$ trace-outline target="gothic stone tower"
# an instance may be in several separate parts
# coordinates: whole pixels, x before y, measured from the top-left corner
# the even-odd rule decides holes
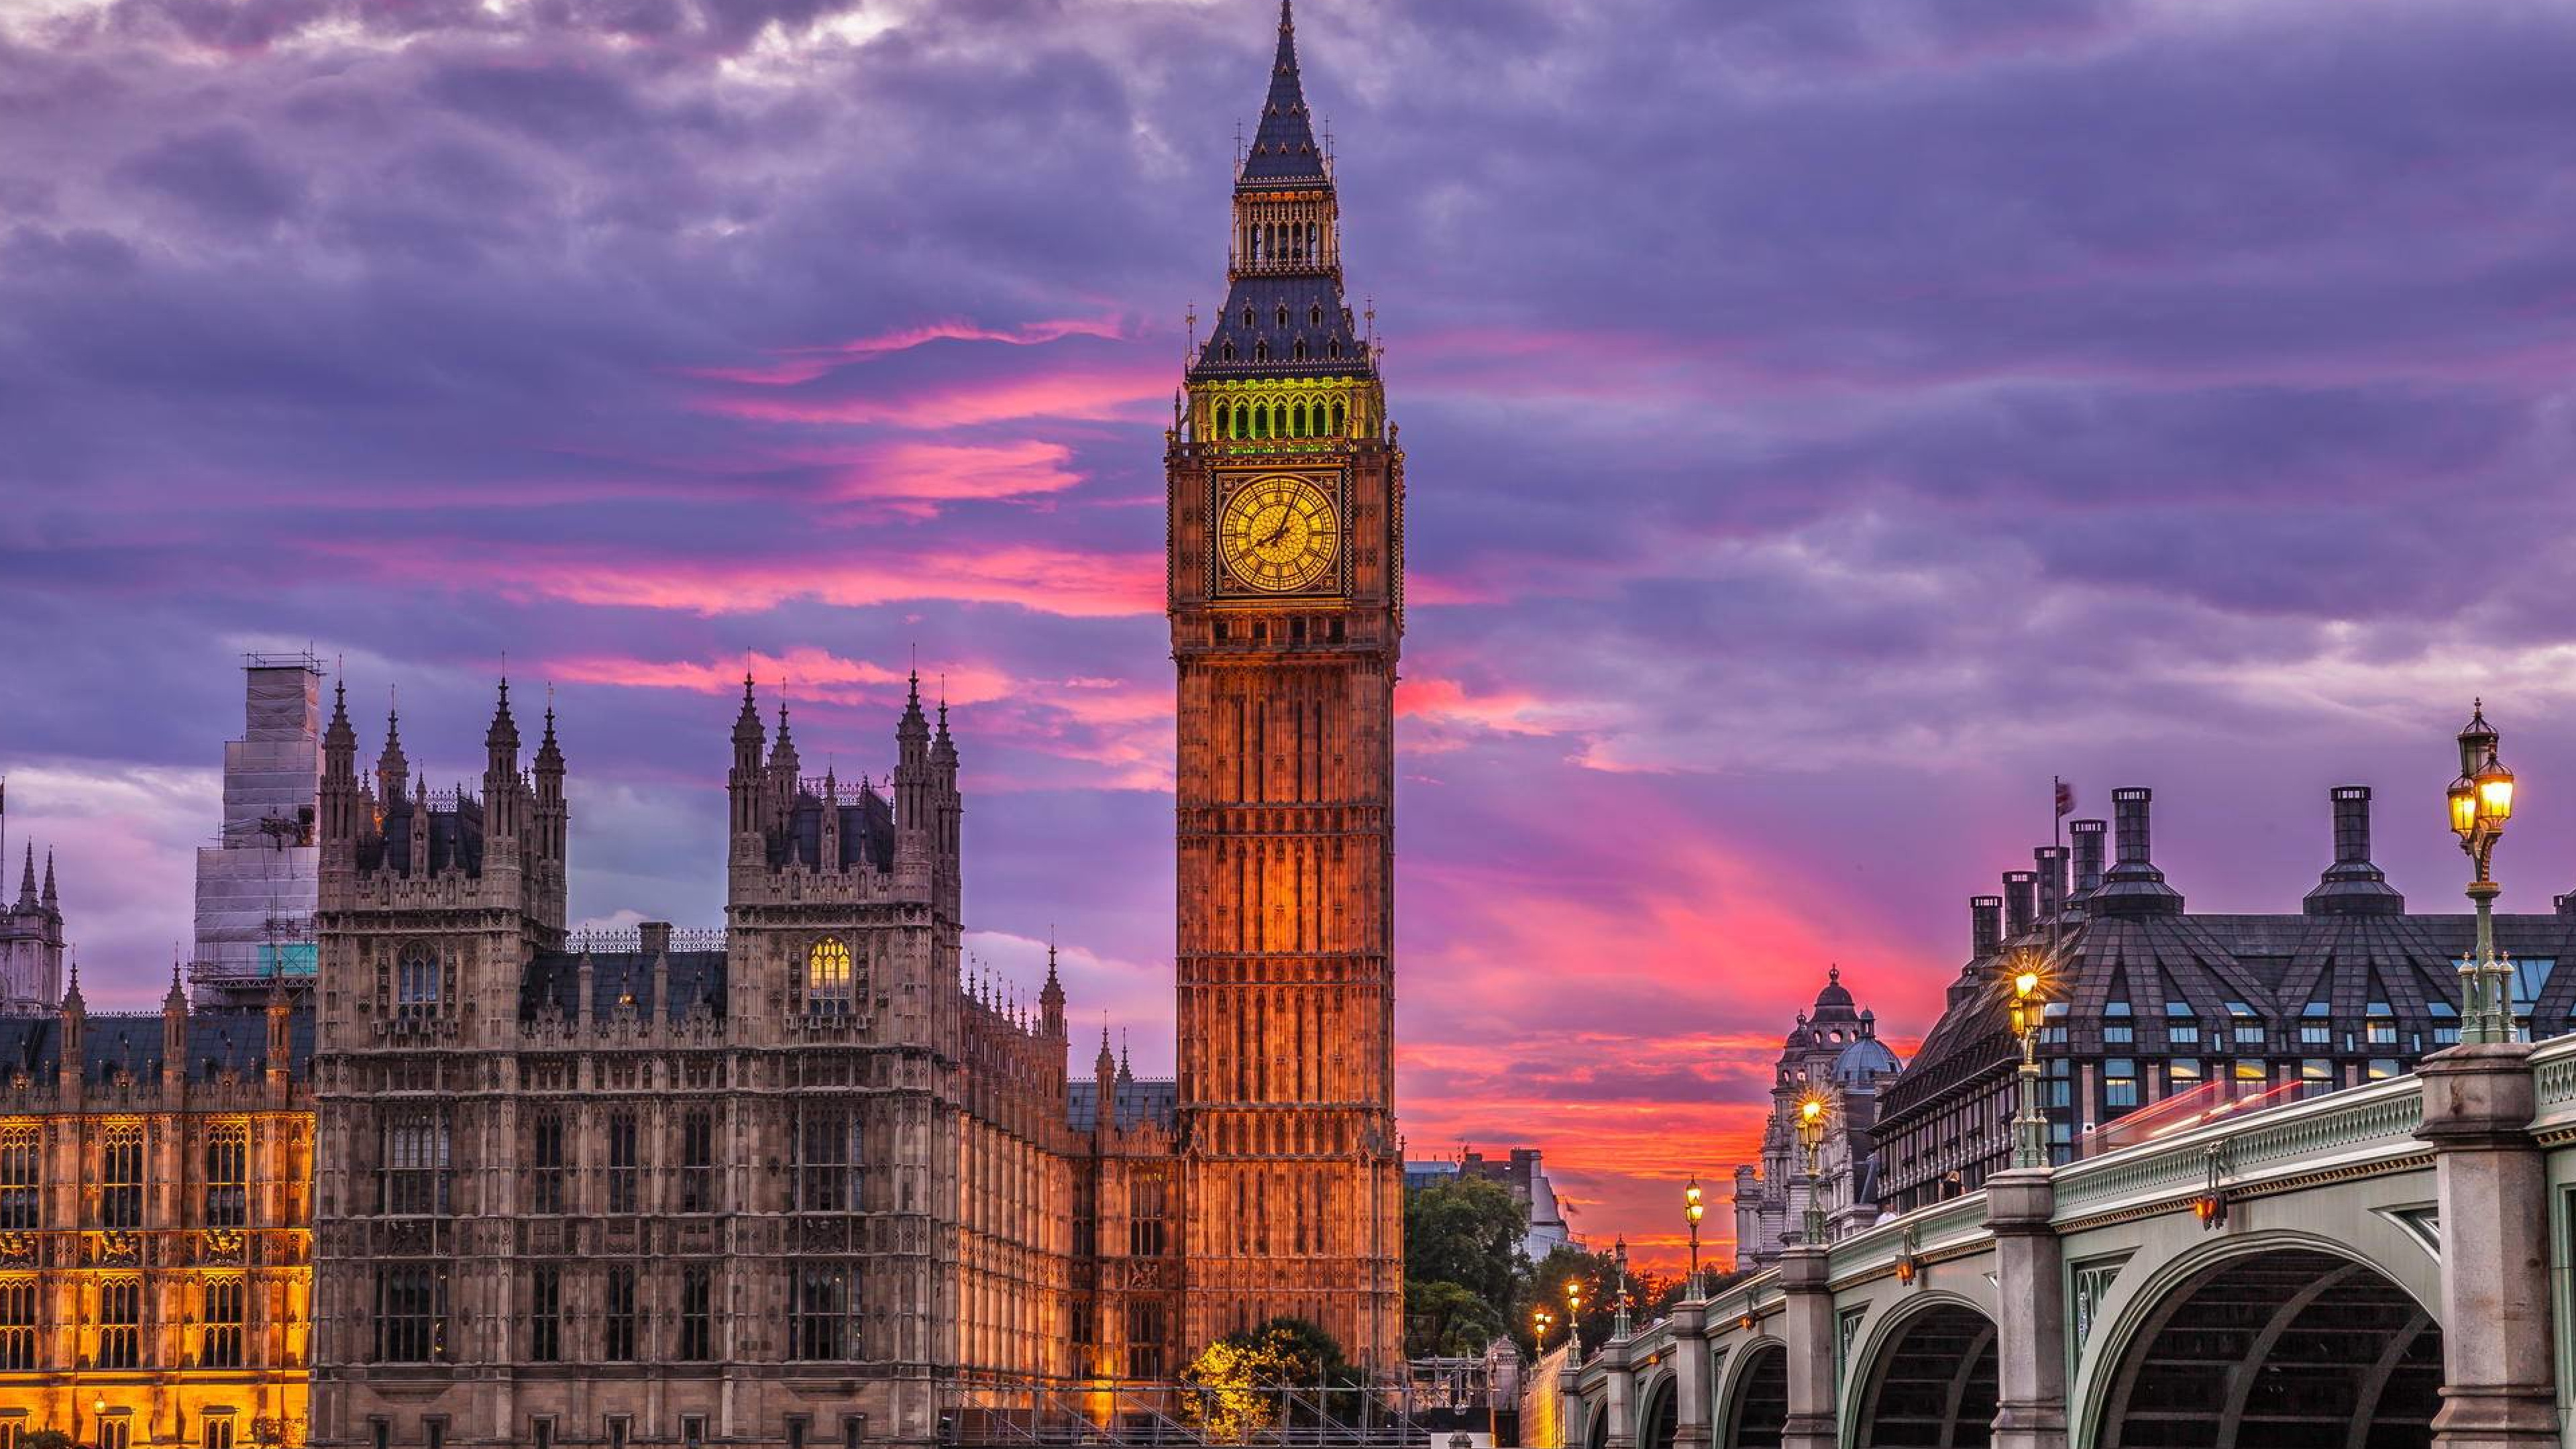
[[[1169,608],[1178,681],[1178,1124],[1184,1146],[1188,1273],[1183,1350],[1283,1313],[1318,1322],[1360,1363],[1382,1371],[1400,1367],[1401,1175],[1392,1102],[1392,697],[1402,620],[1402,466],[1370,347],[1343,298],[1335,186],[1302,95],[1290,14],[1283,0],[1276,60],[1256,137],[1236,174],[1227,302],[1186,374],[1187,401],[1167,444]]]

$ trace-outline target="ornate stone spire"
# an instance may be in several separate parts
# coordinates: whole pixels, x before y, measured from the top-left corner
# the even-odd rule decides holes
[[[31,911],[37,908],[38,902],[37,885],[31,843],[26,846],[21,886],[16,906],[17,911]]]
[[[1325,159],[1317,142],[1303,93],[1295,47],[1293,15],[1289,0],[1282,0],[1276,53],[1269,86],[1251,150],[1244,159],[1239,176],[1240,183],[1266,186],[1286,181],[1325,180]]]

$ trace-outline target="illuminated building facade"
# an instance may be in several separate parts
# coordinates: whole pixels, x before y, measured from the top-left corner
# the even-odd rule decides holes
[[[1177,677],[1179,1131],[1184,1158],[1189,1271],[1184,1338],[1196,1344],[1284,1313],[1321,1324],[1359,1364],[1388,1370],[1401,1360],[1402,1169],[1393,1106],[1393,691],[1403,620],[1403,468],[1370,340],[1345,302],[1336,188],[1302,93],[1291,16],[1283,0],[1276,58],[1258,128],[1236,174],[1227,298],[1189,369],[1168,452],[1168,607]]]

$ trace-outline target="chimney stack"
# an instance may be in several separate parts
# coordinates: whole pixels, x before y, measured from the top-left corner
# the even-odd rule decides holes
[[[1982,958],[1995,954],[2000,948],[2003,937],[2003,897],[1991,895],[1979,895],[1970,898],[1972,921],[1972,957]]]
[[[2056,921],[2065,907],[2067,895],[2067,873],[2068,851],[2064,846],[2051,845],[2034,849],[2034,859],[2038,882],[2037,919],[2043,926]]]
[[[2114,842],[2117,859],[2087,902],[2088,916],[2128,917],[2182,913],[2184,899],[2167,884],[2161,871],[2152,864],[2150,822],[2152,791],[2142,786],[2114,789]]]
[[[2006,914],[2006,933],[2008,937],[2018,937],[2029,933],[2034,927],[2036,917],[2037,873],[2029,871],[2006,871],[2002,877]]]
[[[2404,896],[2386,884],[2384,873],[2370,860],[2370,786],[2346,785],[2330,789],[2335,859],[2303,901],[2305,914],[2395,914],[2403,912]]]
[[[638,923],[639,944],[642,955],[649,959],[666,955],[670,948],[673,927],[670,922],[648,921]]]
[[[2071,822],[2069,828],[2072,847],[2074,877],[2071,900],[2080,901],[2101,886],[2105,865],[2105,837],[2108,822],[2098,819],[2080,819]]]

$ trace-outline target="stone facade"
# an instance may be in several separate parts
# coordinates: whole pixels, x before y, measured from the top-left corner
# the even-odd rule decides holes
[[[1764,1128],[1760,1165],[1739,1165],[1733,1173],[1736,1268],[1746,1270],[1775,1263],[1786,1245],[1803,1237],[1803,1215],[1812,1200],[1826,1211],[1829,1242],[1871,1225],[1879,1216],[1875,1147],[1879,1092],[1901,1069],[1900,1059],[1877,1038],[1875,1013],[1859,1008],[1834,967],[1810,1010],[1800,1012],[1776,1064],[1772,1109]],[[1815,1176],[1809,1177],[1796,1126],[1799,1104],[1812,1093],[1829,1103]]]
[[[306,1418],[312,1324],[310,1023],[278,996],[262,1007],[190,1009],[175,977],[161,1013],[89,1015],[76,975],[52,1013],[0,1020],[0,1367],[0,1444],[43,1428],[73,1433],[83,1445],[189,1444],[221,1449],[299,1437]]]
[[[1196,1344],[1285,1313],[1321,1324],[1357,1363],[1384,1373],[1401,1364],[1402,1172],[1393,1109],[1393,692],[1402,626],[1403,471],[1372,348],[1343,297],[1336,189],[1302,97],[1291,19],[1283,3],[1276,59],[1259,127],[1236,175],[1227,298],[1189,370],[1168,445],[1169,617],[1177,674],[1179,1120],[1190,1263],[1183,1338]]]
[[[0,909],[0,1017],[48,1016],[57,1009],[62,995],[65,943],[53,858],[47,854],[41,890],[38,885],[32,842],[24,848],[21,879],[15,900]]]
[[[574,938],[565,932],[566,768],[551,710],[527,768],[505,685],[488,733],[481,794],[431,795],[413,778],[393,731],[366,779],[344,708],[325,731],[321,831],[315,1443],[361,1444],[926,1442],[969,1379],[1062,1382],[1173,1367],[1181,1270],[1169,1101],[1101,1061],[1077,1111],[1062,988],[1051,969],[1033,1013],[960,976],[962,817],[958,748],[942,707],[934,726],[915,689],[899,722],[888,786],[805,775],[784,708],[771,736],[747,687],[730,743],[727,930],[693,935],[650,923],[627,939]]]

